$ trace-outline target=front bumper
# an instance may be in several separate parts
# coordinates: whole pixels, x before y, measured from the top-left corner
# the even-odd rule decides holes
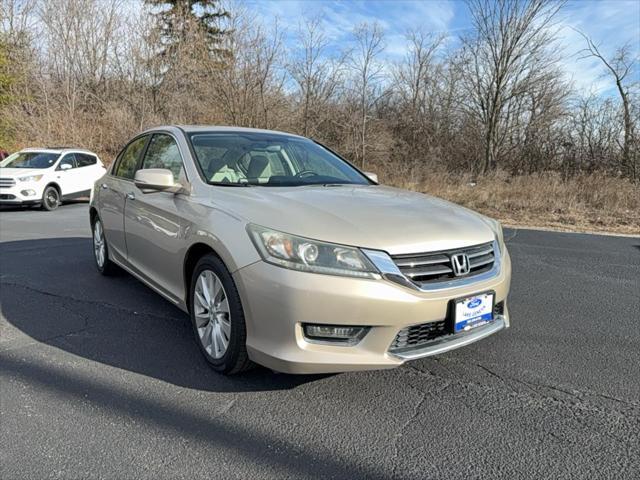
[[[505,250],[500,271],[495,277],[464,286],[429,292],[416,291],[385,280],[373,280],[323,275],[290,270],[258,261],[233,273],[243,304],[247,329],[247,347],[250,358],[258,363],[278,371],[302,374],[392,368],[400,365],[408,360],[437,354],[472,343],[509,326],[509,317],[506,300],[510,285],[511,267],[509,255]],[[504,312],[491,323],[464,334],[442,337],[424,347],[410,353],[394,354],[388,350],[400,330],[408,326],[446,319],[451,300],[488,290],[494,290],[496,303],[504,302]],[[302,329],[302,323],[371,326],[370,332],[357,344],[352,346],[317,344],[305,340]]]
[[[41,203],[42,191],[41,186],[30,182],[26,182],[22,183],[19,183],[13,186],[9,187],[0,188],[0,204],[5,205],[33,205]],[[30,194],[25,194],[25,192],[33,192]]]

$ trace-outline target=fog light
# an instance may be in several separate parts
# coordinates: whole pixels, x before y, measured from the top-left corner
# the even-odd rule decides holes
[[[304,324],[302,329],[307,340],[314,342],[337,344],[356,345],[366,334],[370,327],[350,326],[322,325]]]
[[[22,190],[21,193],[22,195],[27,197],[34,196],[35,196],[36,192],[33,190],[29,189],[27,190]]]

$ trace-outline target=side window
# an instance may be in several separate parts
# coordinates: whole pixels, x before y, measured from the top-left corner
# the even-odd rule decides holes
[[[115,176],[127,179],[133,179],[135,174],[136,169],[139,158],[147,140],[147,136],[143,136],[135,140],[128,145],[123,152],[120,157],[114,171]]]
[[[184,178],[184,171],[182,159],[177,145],[174,139],[170,135],[162,134],[154,134],[147,150],[142,165],[143,169],[159,168],[170,170],[173,174],[175,180],[178,181]]]
[[[81,153],[76,153],[75,155],[77,166],[78,168],[83,167],[94,165],[98,162],[95,156],[87,154]]]
[[[68,154],[63,157],[63,158],[58,165],[57,170],[64,170],[74,168],[76,167],[75,159],[75,155],[73,154]]]

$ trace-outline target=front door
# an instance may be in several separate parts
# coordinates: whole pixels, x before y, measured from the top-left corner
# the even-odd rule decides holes
[[[134,175],[140,158],[148,139],[148,135],[137,138],[128,144],[118,157],[110,175],[106,175],[96,188],[99,189],[99,209],[106,239],[110,250],[118,261],[127,261],[127,247],[125,239],[124,220],[125,205],[128,197],[134,194],[135,188],[133,181]]]
[[[126,201],[124,218],[129,265],[139,274],[176,301],[183,297],[183,258],[182,254],[185,222],[179,212],[187,206],[188,200],[185,195],[166,192],[143,193],[136,188],[133,196]],[[167,134],[153,134],[141,164],[141,169],[158,168],[171,170],[176,182],[186,182],[182,158],[177,144],[173,137]]]
[[[78,175],[78,171],[74,153],[68,153],[61,159],[56,168],[56,181],[60,187],[62,196],[67,197],[77,191]]]

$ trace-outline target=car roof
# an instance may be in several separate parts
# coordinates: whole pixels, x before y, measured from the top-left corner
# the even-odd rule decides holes
[[[212,132],[229,133],[260,133],[280,135],[301,138],[306,138],[295,134],[286,132],[271,130],[251,128],[228,126],[202,125],[169,125],[165,126],[161,126],[148,129],[144,133],[150,133],[161,130],[171,130],[178,129],[188,133],[199,133],[197,132],[206,133]]]
[[[32,152],[53,153],[57,154],[70,153],[76,153],[74,152],[82,153],[86,153],[97,157],[97,154],[89,150],[81,148],[63,147],[46,147],[42,148],[34,147],[30,147],[19,150],[22,152]]]

